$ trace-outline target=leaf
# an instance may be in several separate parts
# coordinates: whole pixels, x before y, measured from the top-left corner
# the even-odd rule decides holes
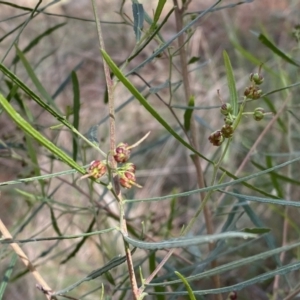
[[[193,112],[194,102],[194,96],[191,96],[189,100],[188,106],[192,108],[187,108],[184,114],[184,129],[185,127],[186,131],[189,131],[190,129],[190,124]]]
[[[179,36],[184,33],[196,23],[198,22],[200,18],[204,17],[207,14],[212,11],[214,7],[218,5],[222,0],[218,0],[211,6],[202,12],[194,19],[181,29],[177,34],[173,35],[171,39],[159,47],[154,53],[141,63],[133,69],[128,73],[126,75],[132,74],[136,72],[141,68],[143,67],[151,61],[166,49],[173,43],[173,41],[177,40],[178,36]]]
[[[79,121],[80,103],[80,92],[78,80],[76,73],[77,72],[72,71],[73,94],[73,125],[76,130],[79,130]],[[73,133],[73,159],[76,163],[78,151],[78,141],[75,133]]]
[[[191,281],[198,280],[203,278],[207,278],[213,276],[217,274],[221,274],[226,272],[228,274],[231,270],[243,267],[247,265],[250,265],[254,263],[278,254],[284,252],[286,252],[290,250],[300,246],[300,241],[291,245],[288,245],[274,249],[275,250],[270,250],[251,256],[230,262],[217,267],[207,271],[201,272],[201,273],[186,277],[186,280]],[[179,280],[174,280],[166,282],[161,280],[156,283],[152,283],[146,284],[150,286],[154,286],[167,285],[176,284],[180,282]]]
[[[156,253],[154,250],[149,256],[149,260],[148,258],[149,264],[149,271],[151,275],[155,270],[156,268]],[[163,286],[155,286],[154,289],[155,292],[163,292],[165,291],[165,287]],[[162,295],[159,295],[157,298],[157,300],[163,300],[166,298]],[[157,276],[153,277],[156,278],[157,278]]]
[[[54,212],[52,207],[51,206],[49,207],[50,211],[51,220],[53,228],[58,235],[58,236],[62,236],[62,234],[58,226],[56,217],[55,216]]]
[[[152,25],[151,25],[150,29],[154,29],[155,28],[161,14],[163,10],[164,6],[166,2],[166,0],[159,0],[158,4],[155,11],[154,18]]]
[[[231,238],[241,238],[245,239],[258,237],[256,235],[252,234],[237,232],[227,232],[223,233],[210,235],[206,235],[190,237],[182,237],[174,239],[167,240],[160,242],[146,242],[138,240],[135,240],[129,237],[130,236],[123,235],[124,240],[133,246],[137,248],[151,250],[158,250],[163,249],[176,248],[187,247],[195,245],[211,243],[219,240]]]
[[[126,256],[117,256],[112,259],[106,264],[102,267],[93,271],[87,275],[87,276],[73,284],[62,290],[57,291],[52,295],[63,295],[74,289],[82,283],[86,281],[89,281],[97,278],[103,274],[123,263],[126,261]],[[134,248],[131,252],[131,254],[134,254],[135,250]]]
[[[287,62],[291,64],[299,67],[300,65],[300,64],[291,58],[287,55],[275,45],[264,35],[263,34],[259,34],[258,37],[259,41],[263,42],[261,43],[263,44],[273,52]]]
[[[274,270],[265,273],[245,281],[230,286],[222,287],[224,288],[219,288],[204,290],[199,290],[193,291],[194,295],[199,295],[216,294],[227,293],[233,291],[238,291],[245,288],[245,287],[253,285],[274,277],[277,275],[283,275],[289,273],[293,271],[298,271],[300,268],[300,262],[296,262],[282,267],[277,268]],[[186,292],[162,292],[158,293],[152,292],[147,293],[150,295],[188,295],[188,293]]]
[[[188,282],[182,274],[181,274],[177,271],[175,271],[175,273],[180,279],[184,284],[188,292],[189,298],[189,299],[194,300],[196,300],[195,295],[194,297],[193,291]]]
[[[106,50],[100,49],[104,59],[107,63],[116,76],[132,94],[145,108],[170,134],[182,144],[194,153],[205,160],[213,164],[213,162],[209,159],[197,151],[192,147],[183,139],[176,132],[156,111],[148,102],[145,98],[132,84],[125,76],[119,68],[115,64],[110,57],[105,51]],[[244,182],[247,177],[241,179],[237,179],[237,177],[222,167],[219,169],[223,171],[229,176],[235,180],[234,182],[240,182],[244,185],[253,190],[265,195],[269,196],[270,194],[246,182]],[[281,165],[281,166],[292,163],[292,160],[288,162]],[[232,183],[226,183],[226,185],[230,185]],[[297,158],[296,161],[300,160],[300,158]],[[252,174],[250,177],[252,178]]]
[[[8,267],[6,270],[3,275],[2,281],[0,287],[0,299],[4,299],[4,293],[7,286],[12,273],[15,265],[17,261],[17,257],[18,257],[16,253],[13,253],[13,254]]]
[[[14,74],[2,64],[0,62],[0,70],[28,95],[29,97],[37,103],[44,109],[50,113],[53,116],[61,123],[63,124],[73,132],[77,134],[79,136],[87,143],[94,148],[99,152],[100,152],[103,157],[106,157],[106,153],[103,152],[100,148],[96,146],[86,138],[77,130],[62,116],[55,111],[38,96],[27,86]]]
[[[165,121],[149,103],[144,97],[132,84],[124,75],[122,72],[115,64],[109,56],[105,51],[106,50],[101,49],[101,52],[105,61],[106,61],[110,68],[116,76],[124,85],[131,93],[157,121],[175,138],[194,153],[207,160],[202,154],[198,152],[192,147],[176,133],[172,127]]]
[[[275,193],[279,198],[283,198],[284,196],[284,192],[282,191],[282,187],[278,180],[278,179],[275,172],[271,172],[268,174],[271,180],[272,186],[275,190],[276,191]],[[266,158],[265,156],[267,168],[271,168],[273,165],[272,161],[272,157],[267,155]]]
[[[62,261],[61,260],[60,264],[64,264],[70,259],[76,255],[76,254],[80,249],[83,245],[84,243],[88,238],[88,236],[84,236],[81,240],[76,246],[74,250]],[[86,232],[87,233],[91,232],[93,227],[95,223],[95,218],[93,218]]]
[[[197,57],[193,56],[193,57],[189,59],[188,64],[192,64],[198,62],[200,59],[200,57]]]
[[[59,86],[53,94],[52,97],[52,99],[54,99],[63,91],[70,81],[72,76],[72,74],[73,73],[69,74],[68,75],[64,80]],[[80,69],[83,63],[83,61],[82,61],[78,63],[73,69],[74,72]]]
[[[229,88],[230,99],[230,103],[233,109],[233,115],[237,115],[238,111],[238,97],[235,82],[234,76],[230,60],[228,55],[226,51],[224,49],[223,54],[224,62],[226,71],[228,88]]]
[[[62,27],[68,23],[64,22],[62,23],[60,23],[48,29],[41,34],[39,35],[30,42],[22,51],[23,54],[28,52],[42,40],[45,36],[49,35],[53,32],[61,27]],[[16,64],[19,60],[20,58],[17,56],[13,59],[12,64]]]
[[[268,233],[272,230],[269,228],[247,228],[243,229],[243,232],[257,234],[263,234]]]
[[[7,100],[0,93],[0,103],[5,111],[22,130],[30,136],[32,137],[42,145],[47,148],[50,152],[58,157],[64,162],[68,164],[71,167],[75,169],[79,172],[83,174],[86,174],[85,169],[84,169],[80,166],[64,152],[58,147],[51,142],[51,141],[47,139],[42,135],[35,129],[17,113]]]
[[[263,203],[279,205],[286,206],[296,207],[300,207],[300,202],[298,201],[289,201],[282,199],[274,199],[251,196],[243,194],[236,193],[220,190],[219,191],[221,192],[232,196],[239,197],[246,201],[250,201]]]
[[[39,91],[43,98],[45,98],[48,104],[50,105],[51,104],[58,112],[59,110],[52,98],[45,89],[35,74],[34,71],[25,57],[21,50],[16,46],[15,45],[17,53],[21,60],[29,76],[36,87],[38,91]]]
[[[141,38],[142,31],[144,20],[144,9],[142,4],[138,3],[133,3],[132,6],[134,22],[134,30],[136,37],[136,41],[138,42]]]

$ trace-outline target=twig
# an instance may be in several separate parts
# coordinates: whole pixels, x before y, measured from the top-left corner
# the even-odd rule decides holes
[[[115,116],[114,93],[114,86],[107,63],[103,59],[103,63],[105,76],[108,94],[109,106],[109,112],[110,142],[110,153],[114,153],[116,143],[115,140]],[[110,191],[112,191],[116,199],[119,203],[120,211],[120,228],[124,234],[128,234],[123,205],[122,200],[122,196],[119,182],[117,174],[112,174],[113,184],[114,182],[114,189]],[[137,283],[135,275],[134,270],[131,251],[128,243],[124,239],[124,245],[126,256],[127,265],[134,299],[138,299],[139,295]],[[105,47],[102,35],[100,20],[97,11],[95,0],[92,0],[93,11],[96,23],[98,38],[99,42],[100,50],[105,50]],[[112,170],[116,169],[117,163],[114,159],[112,155],[110,155],[110,161]]]
[[[188,106],[189,100],[191,96],[190,84],[189,77],[188,69],[187,54],[184,45],[184,36],[179,34],[178,39],[178,45],[180,49],[179,53],[180,57],[184,90],[185,94],[185,99]],[[200,158],[198,156],[194,156],[193,161],[196,169],[197,177],[197,182],[200,189],[205,187],[203,172],[200,162]],[[184,7],[181,9],[179,9],[177,0],[173,0],[174,6],[176,7],[175,11],[176,27],[178,33],[183,27],[183,23]],[[214,230],[211,213],[207,205],[204,205],[203,210],[207,232],[209,234],[213,234]],[[191,145],[194,149],[198,150],[197,134],[196,129],[194,118],[191,118],[190,124],[191,136]],[[220,279],[218,274],[213,277],[213,279],[215,288],[220,288]],[[215,245],[209,242],[209,251],[213,251]],[[200,193],[201,203],[205,198],[205,192]],[[214,260],[211,264],[213,268],[217,267],[217,262]],[[220,294],[216,295],[216,299],[222,300],[222,296]]]
[[[52,296],[52,290],[40,274],[35,268],[33,264],[32,264],[27,256],[20,247],[17,243],[11,243],[10,245],[22,261],[32,274],[38,283],[36,286],[38,289],[42,291],[49,300],[54,299],[56,299],[56,297]],[[0,218],[0,231],[5,239],[13,239],[12,235],[10,233],[4,224]]]

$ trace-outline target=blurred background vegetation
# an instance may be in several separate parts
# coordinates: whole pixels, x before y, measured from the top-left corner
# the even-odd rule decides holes
[[[86,0],[60,1],[43,1],[35,15],[29,19],[37,0],[0,1],[0,61],[43,98],[42,89],[37,86],[16,51],[15,44],[22,51],[39,81],[52,100],[51,106],[73,124],[75,119],[72,71],[76,72],[80,88],[79,131],[92,141],[98,143],[105,152],[109,152],[109,134],[107,93],[102,61],[91,2]],[[222,53],[225,49],[230,57],[240,100],[249,81],[250,73],[257,72],[261,64],[264,77],[263,93],[267,93],[299,82],[299,68],[287,62],[260,41],[258,35],[263,34],[288,56],[299,62],[299,39],[295,38],[296,27],[299,23],[300,4],[297,0],[224,1],[218,5],[216,10],[206,14],[186,32],[190,77],[191,91],[195,98],[194,116],[198,127],[200,152],[209,159],[216,160],[221,151],[209,143],[208,136],[222,125],[222,117],[219,112],[220,100],[228,101],[229,95]],[[52,237],[79,234],[118,226],[119,206],[105,187],[88,180],[78,181],[79,175],[75,174],[6,186],[6,182],[63,171],[69,168],[38,143],[30,138],[1,109],[0,122],[0,179],[1,185],[0,218],[17,240],[39,237]],[[125,199],[139,199],[173,194],[197,189],[196,172],[188,151],[165,130],[134,98],[122,84],[117,84],[115,91],[117,141],[133,144],[151,130],[149,138],[132,151],[132,160],[137,167],[137,181],[144,188],[125,190]],[[55,240],[21,244],[22,248],[54,290],[60,290],[74,283],[116,256],[125,254],[119,233],[106,233],[88,238]],[[282,246],[299,239],[300,226],[298,208],[289,209],[271,204],[251,204],[251,213],[228,196],[215,193],[209,203],[216,232],[220,232],[232,215],[232,229],[259,227],[271,229],[270,239],[258,239],[254,241],[229,241],[224,249],[228,255],[217,254],[218,263],[222,264]],[[247,105],[247,112],[259,106],[275,114],[288,97],[289,101],[277,122],[271,127],[255,149],[238,177],[244,176],[275,166],[299,155],[299,87],[294,87],[274,93]],[[175,52],[178,47],[176,39],[165,52],[128,77],[171,127],[177,130],[178,124],[165,104],[157,97],[156,93],[167,102],[171,99],[174,111],[183,123],[185,105],[179,57],[174,54],[171,65],[168,51]],[[179,236],[181,230],[193,216],[199,201],[196,193],[185,197],[175,197],[167,201],[127,204],[126,211],[130,233],[140,238],[142,221],[147,239],[157,241]],[[130,56],[136,44],[131,1],[111,0],[97,1],[106,50],[119,67]],[[60,123],[20,89],[12,93],[14,84],[1,73],[0,91],[31,125],[74,158],[74,135],[64,127],[56,126]],[[98,278],[82,284],[68,294],[77,299],[99,299],[103,282],[107,299],[131,299],[127,267],[123,264]],[[269,195],[286,200],[299,201],[299,163],[295,162],[291,165],[261,177],[254,178],[249,182]],[[234,173],[271,119],[271,114],[258,123],[246,116],[238,128],[222,166],[230,172]],[[299,271],[290,273],[274,287],[274,277],[246,287],[237,294],[239,299],[283,299],[298,288]],[[35,286],[35,280],[21,263],[17,261],[2,299],[46,299]],[[210,254],[205,245],[177,249],[159,276],[194,265],[185,275],[191,275]],[[273,257],[221,274],[221,286],[228,286],[253,278],[278,267],[278,261]],[[133,256],[136,267],[141,266],[144,277],[148,275],[165,254],[163,250],[155,252],[137,250]],[[84,167],[95,159],[103,159],[95,149],[76,138],[77,162]],[[183,20],[187,24],[215,2],[209,1],[191,0]],[[127,66],[125,71],[130,71],[154,53],[161,44],[153,39]],[[8,244],[0,244],[0,278],[4,278],[11,260],[12,251]],[[163,40],[168,42],[177,32],[173,13],[159,32]],[[212,281],[206,278],[193,282],[193,290],[213,289]],[[152,17],[158,1],[140,1],[146,13]],[[282,264],[294,262],[300,257],[296,248],[286,254]],[[203,160],[201,164],[208,184],[212,175],[211,163]],[[231,191],[259,196],[263,195],[237,184]],[[193,233],[198,235],[206,232],[204,221],[200,218]],[[166,1],[161,17],[162,21],[174,6],[173,1]],[[179,291],[185,289],[178,284],[174,287],[148,288],[157,291]],[[147,299],[188,299],[183,296],[153,296]],[[197,295],[197,299],[212,299],[207,296]],[[173,83],[171,95],[169,81]],[[288,227],[287,237],[282,238]]]

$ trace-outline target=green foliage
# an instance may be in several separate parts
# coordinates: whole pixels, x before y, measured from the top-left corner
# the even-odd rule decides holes
[[[90,5],[76,10],[72,3],[62,9],[57,0],[45,5],[40,0],[33,8],[0,0],[0,18],[3,25],[0,40],[0,81],[0,167],[1,171],[0,250],[0,300],[20,292],[23,298],[45,299],[45,292],[54,297],[117,299],[203,299],[209,294],[229,299],[228,293],[237,291],[239,299],[252,299],[247,291],[253,287],[266,297],[279,298],[283,290],[290,297],[299,290],[295,274],[299,270],[300,224],[298,216],[300,204],[297,198],[300,182],[298,174],[299,149],[299,41],[289,18],[271,27],[264,21],[270,7],[250,1],[241,1],[227,5],[221,0],[205,3],[199,8],[195,1],[169,2],[165,0],[121,2],[117,13],[103,2],[91,0],[94,14],[90,20],[82,16],[82,10],[91,10]],[[240,14],[250,22],[235,25],[233,14]],[[254,113],[259,107],[262,117],[259,123],[253,120]],[[261,33],[254,33],[253,24],[259,24]],[[239,5],[251,7],[246,15]],[[50,12],[48,8],[55,5],[59,13]],[[23,245],[24,254],[18,253],[18,245]],[[23,255],[30,265],[18,261]],[[61,280],[58,288],[54,289],[57,278]],[[95,42],[98,33],[100,53]],[[252,36],[245,24],[251,24]],[[292,4],[286,4],[290,11],[294,11]],[[271,284],[276,276],[278,285]],[[104,64],[97,64],[100,56]],[[35,274],[32,265],[38,266]]]

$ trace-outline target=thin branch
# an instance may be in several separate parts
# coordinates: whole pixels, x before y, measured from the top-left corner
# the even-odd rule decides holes
[[[110,74],[109,68],[107,64],[103,58],[103,63],[106,82],[108,94],[109,106],[109,117],[110,137],[110,154],[114,153],[116,147],[115,136],[115,116],[114,93],[114,84]],[[120,228],[124,234],[128,234],[127,226],[126,222],[122,198],[121,190],[117,174],[112,174],[113,184],[114,182],[114,187],[111,191],[119,203],[120,213]],[[132,256],[129,245],[124,239],[123,239],[126,256],[127,265],[133,294],[135,300],[139,298],[137,282],[136,280],[133,263]],[[95,0],[92,0],[93,11],[96,23],[98,38],[99,42],[100,50],[105,50],[105,47],[101,29],[100,20],[97,11]],[[114,170],[117,168],[117,163],[114,159],[112,154],[110,157],[111,169]]]
[[[52,290],[47,283],[36,269],[27,256],[17,243],[11,243],[10,245],[22,261],[24,264],[26,268],[28,268],[38,283],[36,286],[38,289],[42,291],[49,300],[54,299],[56,299],[56,297],[52,296]],[[13,239],[12,235],[10,233],[0,218],[0,231],[5,239]]]
[[[186,50],[184,44],[184,36],[179,34],[178,39],[178,46],[180,49],[179,53],[181,65],[182,75],[186,104],[189,105],[189,100],[192,95],[191,93],[189,77],[187,55]],[[196,169],[197,177],[197,181],[199,188],[204,188],[205,184],[203,172],[201,165],[199,156],[194,156],[193,161]],[[208,234],[214,234],[214,228],[211,213],[209,208],[207,205],[203,205],[203,211],[205,220],[206,228]],[[184,9],[179,9],[177,0],[173,0],[174,6],[176,7],[175,12],[176,28],[178,33],[183,27],[183,23]],[[194,118],[191,118],[190,125],[191,137],[191,146],[198,151],[198,138],[196,126]],[[220,278],[218,274],[213,277],[215,288],[220,288]],[[206,193],[202,192],[200,195],[200,203],[206,198]],[[215,245],[209,242],[209,250],[210,252],[214,250]],[[213,268],[217,267],[217,262],[213,261],[211,264]],[[220,294],[216,295],[216,299],[222,300],[222,296]]]

